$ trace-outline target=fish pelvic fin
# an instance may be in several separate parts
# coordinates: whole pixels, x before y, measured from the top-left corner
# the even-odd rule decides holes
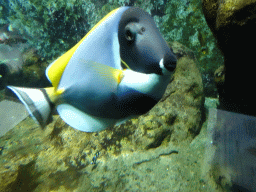
[[[22,87],[6,86],[14,92],[19,99],[25,106],[32,118],[43,128],[48,124],[51,122],[52,118],[51,114],[54,107],[54,103],[58,98],[62,91],[63,90],[56,90],[52,87],[53,88],[43,88],[39,89],[35,88],[24,88]]]

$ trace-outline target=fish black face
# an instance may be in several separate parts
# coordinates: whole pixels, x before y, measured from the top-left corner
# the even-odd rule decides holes
[[[165,68],[171,72],[175,69],[177,60],[176,57],[165,41],[157,28],[155,23],[152,17],[146,12],[139,8],[131,7],[124,12],[121,18],[119,25],[118,35],[120,46],[120,54],[121,58],[132,70],[148,74],[150,73],[154,73],[162,75],[162,69],[159,62],[163,59],[163,63]]]

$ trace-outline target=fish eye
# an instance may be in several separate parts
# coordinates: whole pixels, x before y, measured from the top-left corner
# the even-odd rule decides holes
[[[146,28],[145,30],[145,27],[142,27],[141,30],[141,32],[145,32]]]
[[[128,27],[125,31],[125,38],[129,41],[133,41],[134,39],[134,35]]]

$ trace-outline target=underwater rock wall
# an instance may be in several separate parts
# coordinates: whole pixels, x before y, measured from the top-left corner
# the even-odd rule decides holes
[[[174,51],[178,56],[177,68],[172,80],[162,100],[150,111],[146,114],[109,129],[98,133],[87,133],[78,131],[65,124],[58,116],[54,116],[54,121],[43,130],[36,125],[30,117],[26,119],[0,139],[1,152],[0,159],[0,187],[2,191],[26,190],[31,191],[133,191],[141,190],[146,191],[177,189],[175,190],[197,191],[206,187],[206,181],[201,181],[200,163],[203,153],[203,145],[190,142],[199,134],[203,121],[203,106],[204,100],[202,80],[200,73],[194,60],[194,53],[175,41],[172,45]]]
[[[213,146],[215,147],[215,154],[212,158],[213,163],[210,167],[209,174],[223,191],[255,191],[255,174],[249,171],[255,172],[255,153],[250,152],[250,148],[255,149],[255,120],[252,116],[256,116],[255,108],[256,106],[254,90],[252,86],[255,82],[255,71],[254,62],[256,38],[254,31],[256,22],[256,0],[203,0],[203,10],[206,20],[216,39],[219,48],[224,56],[224,65],[215,71],[215,81],[218,89],[220,105],[219,110],[216,114],[217,123],[212,132],[215,133],[212,139]]]
[[[217,41],[217,44],[224,56],[225,74],[225,82],[221,85],[220,100],[221,108],[230,111],[256,116],[255,109],[256,105],[255,101],[254,90],[250,87],[255,81],[254,59],[255,51],[252,47],[254,47],[256,43],[256,37],[254,31],[256,21],[255,16],[256,4],[256,0],[232,0],[224,0],[220,1],[216,0],[203,0],[203,11],[207,22]]]

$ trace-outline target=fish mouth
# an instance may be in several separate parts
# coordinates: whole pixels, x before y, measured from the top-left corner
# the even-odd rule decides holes
[[[174,71],[176,67],[177,59],[175,55],[173,54],[165,54],[163,58],[159,61],[159,65],[162,70],[163,75],[164,74],[168,74],[168,72],[174,72]]]
[[[162,69],[162,73],[164,74],[168,72],[169,71],[165,68],[164,63],[164,58],[162,58],[159,63],[160,68]]]
[[[174,65],[174,63],[165,62],[165,59],[163,58],[159,61],[159,65],[162,71],[162,74],[165,75],[169,75],[173,73],[176,67],[176,61]]]

